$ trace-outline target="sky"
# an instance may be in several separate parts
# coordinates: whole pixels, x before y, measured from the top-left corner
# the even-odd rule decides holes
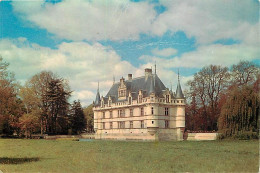
[[[6,62],[10,63],[9,70],[15,73],[16,78],[22,85],[34,75],[44,70],[49,70],[68,80],[73,91],[72,100],[80,99],[83,106],[91,104],[95,97],[99,81],[101,95],[105,96],[112,84],[114,76],[117,83],[121,77],[127,78],[127,74],[133,74],[133,78],[143,76],[145,68],[154,68],[155,62],[157,67],[157,74],[168,88],[176,89],[178,68],[179,69],[181,85],[185,90],[187,81],[192,79],[193,75],[203,67],[212,64],[230,67],[243,59],[260,65],[259,10],[259,0],[191,0],[187,1],[179,0],[64,0],[24,0],[6,1],[0,0],[0,54]]]

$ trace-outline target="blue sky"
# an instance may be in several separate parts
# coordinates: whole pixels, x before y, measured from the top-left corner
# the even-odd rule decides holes
[[[94,97],[98,80],[101,86],[101,94],[105,95],[112,83],[113,75],[117,80],[131,72],[136,77],[143,75],[143,69],[157,64],[159,76],[168,88],[172,82],[176,88],[177,77],[177,70],[180,69],[182,85],[185,89],[185,83],[193,77],[191,76],[204,66],[211,64],[230,66],[242,60],[248,60],[260,65],[259,38],[259,2],[255,0],[239,1],[232,0],[228,1],[183,1],[179,0],[137,1],[121,1],[117,0],[105,1],[98,0],[94,1],[81,0],[75,1],[0,1],[0,37],[0,53],[4,60],[10,63],[10,70],[15,72],[17,80],[23,83],[35,74],[43,70],[50,70],[69,80],[74,93],[73,98],[81,99],[84,105],[90,104]]]

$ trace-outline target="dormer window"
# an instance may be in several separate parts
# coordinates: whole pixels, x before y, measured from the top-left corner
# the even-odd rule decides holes
[[[140,90],[138,96],[138,103],[142,103],[143,95],[142,90]]]
[[[120,98],[121,97],[125,97],[126,95],[126,90],[124,89],[120,89],[118,94]]]
[[[132,97],[128,97],[128,104],[131,105],[132,103]]]
[[[118,90],[118,98],[121,99],[126,99],[126,95],[127,91],[126,88],[127,90],[125,83],[125,79],[122,77],[120,80],[120,84]]]
[[[101,107],[104,107],[104,100],[102,98],[101,103]]]
[[[109,95],[108,102],[108,107],[111,107],[112,103],[112,100],[110,96]]]
[[[169,100],[169,95],[166,95],[166,103],[167,103],[171,102]]]

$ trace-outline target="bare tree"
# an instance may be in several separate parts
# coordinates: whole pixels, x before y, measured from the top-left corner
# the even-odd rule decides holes
[[[217,120],[220,113],[219,104],[220,96],[223,91],[227,88],[227,82],[229,78],[228,68],[214,65],[210,65],[210,66],[205,67],[197,73],[194,75],[194,79],[188,82],[189,88],[190,86],[190,91],[189,95],[193,97],[193,101],[197,103],[198,108],[201,109],[200,113],[203,118],[203,126],[204,124],[203,130],[216,130],[217,128]]]

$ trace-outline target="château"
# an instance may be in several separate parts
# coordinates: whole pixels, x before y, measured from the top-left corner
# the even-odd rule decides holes
[[[94,121],[95,139],[135,140],[183,140],[183,135],[185,127],[185,98],[182,91],[179,79],[178,80],[177,88],[175,93],[164,85],[156,73],[152,73],[152,69],[146,67],[144,76],[135,78],[132,78],[132,74],[128,74],[128,79],[126,80],[122,77],[119,82],[113,84],[105,97],[100,97],[99,86],[93,108],[94,114]]]

